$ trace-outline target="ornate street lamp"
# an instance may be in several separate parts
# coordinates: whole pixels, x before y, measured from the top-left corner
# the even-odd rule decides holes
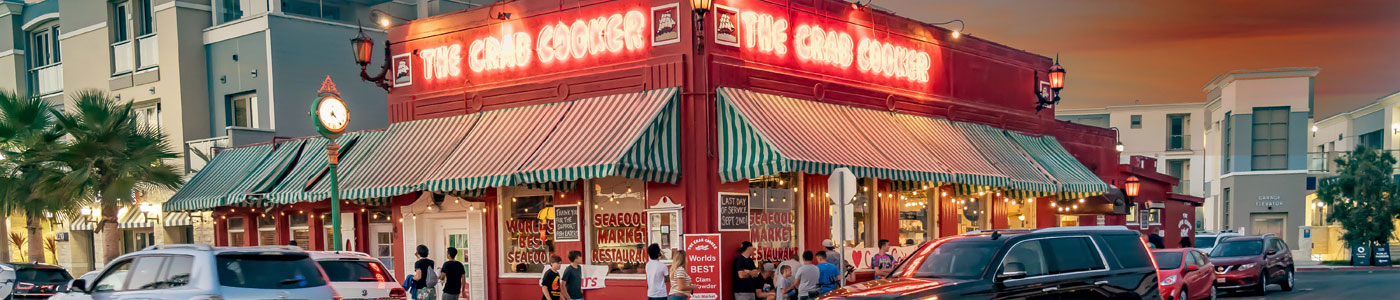
[[[691,0],[690,3],[693,9],[693,12],[695,16],[695,33],[696,39],[695,41],[697,53],[703,53],[704,49],[704,15],[709,11],[712,6],[712,0]]]
[[[1047,73],[1049,87],[1051,91],[1048,94],[1039,92],[1040,84],[1038,80],[1038,73],[1036,78],[1035,87],[1036,94],[1038,98],[1036,109],[1038,111],[1057,105],[1060,100],[1059,93],[1064,86],[1066,70],[1058,63],[1058,54],[1053,65],[1051,66]]]
[[[1140,181],[1138,177],[1134,176],[1129,176],[1125,181],[1124,187],[1124,191],[1125,195],[1130,202],[1139,195],[1140,189]]]
[[[357,36],[351,40],[353,54],[355,61],[361,68],[360,76],[363,81],[368,81],[385,90],[389,91],[392,87],[390,79],[386,78],[390,68],[389,41],[384,41],[384,59],[379,74],[370,77],[367,73],[367,65],[371,62],[373,54],[373,46],[374,42],[371,37],[367,36],[361,27]]]

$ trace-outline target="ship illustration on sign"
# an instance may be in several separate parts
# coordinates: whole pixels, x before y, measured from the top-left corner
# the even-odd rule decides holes
[[[664,5],[653,7],[651,13],[651,17],[653,22],[652,39],[652,45],[655,46],[669,44],[678,42],[680,37],[678,25],[679,7],[677,3],[673,3]]]
[[[736,9],[730,7],[719,5],[715,5],[715,16],[716,20],[715,33],[715,42],[719,44],[738,47],[738,39],[737,26],[738,18]]]

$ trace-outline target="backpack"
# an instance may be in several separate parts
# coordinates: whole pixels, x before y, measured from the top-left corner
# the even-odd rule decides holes
[[[425,271],[425,275],[423,281],[425,282],[425,286],[430,289],[433,287],[437,286],[439,282],[438,273],[441,270],[430,270]]]

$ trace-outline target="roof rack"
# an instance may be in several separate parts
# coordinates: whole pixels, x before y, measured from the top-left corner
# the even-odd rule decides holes
[[[356,251],[312,251],[314,252],[325,253],[345,255],[349,255],[360,256],[368,258],[374,258],[367,253]]]
[[[1037,229],[1032,232],[1059,232],[1082,231],[1132,231],[1127,228],[1128,227],[1112,225],[1102,225],[1098,226],[1081,226],[1059,227],[1054,227]]]
[[[209,251],[214,250],[212,246],[205,244],[164,244],[160,245],[153,245],[145,248],[141,251],[157,250],[178,249],[190,249],[202,251]]]

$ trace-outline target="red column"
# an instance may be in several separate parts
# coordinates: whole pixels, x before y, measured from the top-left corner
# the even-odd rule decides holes
[[[258,214],[252,211],[255,209],[249,209],[249,212],[243,215],[244,219],[244,240],[245,242],[243,246],[255,246],[259,244],[258,233]]]
[[[290,240],[289,218],[286,215],[284,210],[279,212],[274,212],[275,226],[276,233],[275,234],[275,242],[279,245],[288,245]]]
[[[991,223],[992,229],[1005,229],[1009,228],[1008,217],[1008,211],[1007,203],[1004,197],[998,197],[994,196],[990,198],[991,204]]]
[[[226,219],[226,213],[216,210],[210,215],[214,222],[214,229],[215,233],[214,238],[214,242],[215,246],[228,246],[228,231]]]
[[[324,233],[323,220],[319,218],[319,211],[313,210],[308,210],[308,227],[309,243],[312,245],[307,245],[305,248],[309,250],[317,251],[324,250]]]
[[[1043,228],[1056,227],[1058,223],[1058,216],[1055,210],[1051,205],[1054,201],[1054,197],[1041,197],[1035,199],[1036,205],[1036,228]]]
[[[880,239],[886,239],[892,241],[899,241],[899,202],[898,195],[895,194],[890,181],[886,180],[879,180],[877,189],[883,196],[877,202],[876,208],[878,211],[877,216],[878,232],[876,236]]]
[[[831,225],[830,201],[826,194],[828,189],[827,184],[829,175],[807,174],[804,180],[804,191],[808,193],[802,196],[804,200],[803,211],[803,224],[797,224],[803,229],[803,243],[800,250],[822,249],[821,240],[829,238]]]
[[[402,280],[406,277],[405,268],[405,262],[410,261],[405,258],[403,235],[402,205],[407,205],[395,200],[394,205],[391,205],[391,212],[389,217],[393,224],[392,237],[393,241],[392,254],[395,259],[393,266],[398,279]],[[490,229],[495,222],[488,220],[488,233],[495,233]],[[487,253],[494,253],[496,246],[489,246],[490,251]],[[494,244],[495,239],[488,239],[488,245]],[[493,212],[495,211],[494,205],[490,205],[488,209]],[[487,265],[494,266],[494,263],[488,263]],[[488,279],[496,277],[488,275]],[[495,262],[494,257],[490,262]],[[488,273],[492,275],[497,273]]]
[[[951,195],[952,187],[943,187],[937,190],[940,194],[938,206],[939,220],[938,228],[940,237],[954,236],[958,234],[958,226],[959,218],[958,214],[959,206],[953,202],[953,197],[949,196],[940,196],[944,193]]]

